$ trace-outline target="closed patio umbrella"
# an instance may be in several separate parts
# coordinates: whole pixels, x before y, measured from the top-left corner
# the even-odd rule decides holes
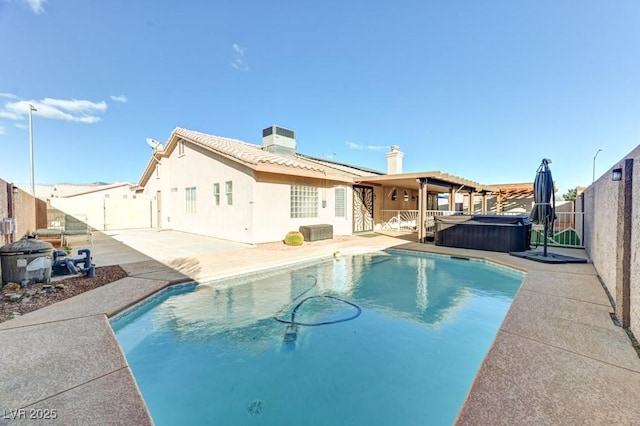
[[[523,252],[510,252],[511,255],[524,258],[535,261],[547,263],[586,263],[588,259],[581,257],[577,257],[554,253],[547,253],[547,241],[549,230],[553,230],[553,225],[556,218],[555,211],[555,199],[554,195],[555,189],[549,165],[552,161],[545,158],[538,169],[536,175],[534,182],[534,204],[530,216],[531,222],[544,225],[544,249],[543,254],[535,250],[530,250]]]
[[[553,223],[555,219],[555,201],[553,196],[554,190],[554,184],[549,166],[550,160],[545,158],[538,169],[536,175],[534,182],[534,205],[530,215],[531,221],[536,224],[544,224],[544,256],[547,256],[547,239],[549,227],[553,228]]]

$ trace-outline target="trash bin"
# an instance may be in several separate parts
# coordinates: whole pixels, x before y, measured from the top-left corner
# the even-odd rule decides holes
[[[12,282],[19,284],[23,287],[38,282],[49,283],[51,275],[53,246],[47,242],[41,241],[31,237],[26,237],[22,239],[4,246],[0,247],[0,267],[2,274],[2,285]]]

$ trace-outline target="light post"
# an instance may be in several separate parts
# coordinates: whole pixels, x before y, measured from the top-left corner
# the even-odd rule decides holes
[[[29,104],[29,125],[30,159],[30,181],[31,193],[35,198],[34,168],[33,140],[32,116],[32,112],[37,110],[33,105]]]
[[[593,159],[593,170],[592,183],[595,182],[595,167],[596,159],[599,153],[600,152],[604,150],[602,149],[598,149],[598,150],[594,156]]]

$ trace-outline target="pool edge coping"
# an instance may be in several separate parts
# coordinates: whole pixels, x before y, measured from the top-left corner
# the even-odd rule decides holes
[[[554,271],[560,271],[563,275],[574,276],[578,280],[589,275],[597,275],[592,264],[588,264],[588,269],[582,269],[581,272],[566,272],[547,265],[534,265],[532,261],[526,261],[508,258],[508,260],[512,260],[517,263],[530,265],[529,268],[509,262],[504,260],[504,253],[494,252],[490,252],[470,253],[466,250],[442,250],[437,247],[416,243],[397,242],[393,244],[386,244],[382,247],[367,247],[363,249],[368,252],[389,249],[436,254],[452,257],[451,253],[456,252],[455,256],[479,259],[512,269],[519,270],[524,273],[526,278],[541,271],[545,272]],[[477,410],[473,407],[466,411],[471,394],[475,391],[475,386],[480,372],[484,368],[488,358],[495,344],[494,340],[473,381],[472,386],[456,418],[456,424],[464,421],[460,419],[464,409],[466,418],[468,420],[469,415],[477,415],[476,419],[483,418]],[[276,262],[263,268],[259,268],[250,272],[257,272],[271,268],[276,268],[293,264],[331,256],[334,252],[348,253],[351,249],[356,250],[358,248],[347,248],[333,249],[324,253],[306,257],[295,261]],[[120,351],[122,350],[109,323],[111,317],[127,308],[124,306],[112,315],[103,314],[112,333],[113,340]],[[186,279],[168,282],[164,280],[149,278],[157,282],[164,282],[164,285],[159,290],[169,287],[175,284],[193,282],[193,280]],[[139,408],[149,415],[148,424],[153,424],[153,423],[143,398],[140,394],[141,405]],[[522,286],[515,296],[507,315],[512,311],[514,303],[522,292]],[[127,362],[127,367],[128,375],[137,388],[137,384]],[[498,415],[502,413],[491,413],[497,409],[485,406],[484,408],[489,414]],[[128,307],[148,297],[148,296],[139,298],[135,301],[129,301]],[[219,275],[218,279],[223,279],[239,275],[231,273],[224,277]],[[77,413],[74,411],[72,419],[78,418],[83,413]],[[36,327],[44,325],[42,323],[37,323],[30,326]],[[41,351],[47,349],[40,346],[35,347]],[[412,246],[421,248],[422,250],[410,247],[400,247],[402,246]],[[117,421],[117,414],[114,413],[113,421]],[[78,408],[80,412],[85,407],[81,405]],[[0,333],[6,330],[12,330],[10,329],[1,329]],[[502,333],[502,325],[498,333]],[[117,393],[118,389],[111,389]],[[110,420],[110,418],[104,418],[105,421]],[[555,420],[564,420],[560,417]],[[68,391],[64,391],[59,394],[63,394]]]

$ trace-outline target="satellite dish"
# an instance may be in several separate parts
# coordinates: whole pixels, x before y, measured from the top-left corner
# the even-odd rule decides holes
[[[151,138],[146,138],[146,142],[154,151],[158,150],[162,150],[163,148],[162,144],[158,141],[155,140]]]

